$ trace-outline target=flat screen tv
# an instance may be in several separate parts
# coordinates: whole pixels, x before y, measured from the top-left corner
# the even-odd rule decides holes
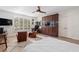
[[[0,26],[7,26],[12,25],[12,20],[3,18],[0,18]]]
[[[50,26],[50,22],[46,22],[45,26]]]

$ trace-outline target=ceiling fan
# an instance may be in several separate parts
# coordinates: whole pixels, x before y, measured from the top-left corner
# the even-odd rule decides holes
[[[33,13],[37,12],[41,13],[45,13],[47,12],[41,11],[40,6],[37,6],[38,9],[35,11],[31,13]]]

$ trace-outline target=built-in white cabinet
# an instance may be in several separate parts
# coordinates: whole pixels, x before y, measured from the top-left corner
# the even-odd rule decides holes
[[[30,19],[20,18],[16,17],[14,20],[14,26],[15,30],[25,30],[29,29],[30,30],[32,23],[31,25],[32,21]]]

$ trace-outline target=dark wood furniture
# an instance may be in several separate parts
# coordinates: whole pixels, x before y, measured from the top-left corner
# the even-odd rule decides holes
[[[0,33],[0,45],[5,44],[5,45],[7,49],[7,35],[6,37],[7,34],[6,33],[2,33],[1,35]]]
[[[29,35],[30,38],[36,38],[36,32],[30,32]]]
[[[58,36],[58,14],[56,14],[52,15],[46,16],[42,18],[42,24],[41,33],[52,36]]]
[[[17,41],[20,42],[28,40],[27,39],[27,32],[18,32],[17,37]]]

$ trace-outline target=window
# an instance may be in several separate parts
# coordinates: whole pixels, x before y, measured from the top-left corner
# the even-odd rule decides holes
[[[29,19],[20,18],[16,17],[14,20],[14,24],[15,30],[25,30],[30,29],[31,25],[31,23]]]
[[[15,30],[18,30],[19,28],[19,22],[18,18],[15,18],[14,21]]]
[[[23,19],[21,17],[20,19],[19,22],[20,20],[19,24],[19,28],[22,29],[23,29]]]
[[[24,29],[27,29],[27,19],[24,19]]]

